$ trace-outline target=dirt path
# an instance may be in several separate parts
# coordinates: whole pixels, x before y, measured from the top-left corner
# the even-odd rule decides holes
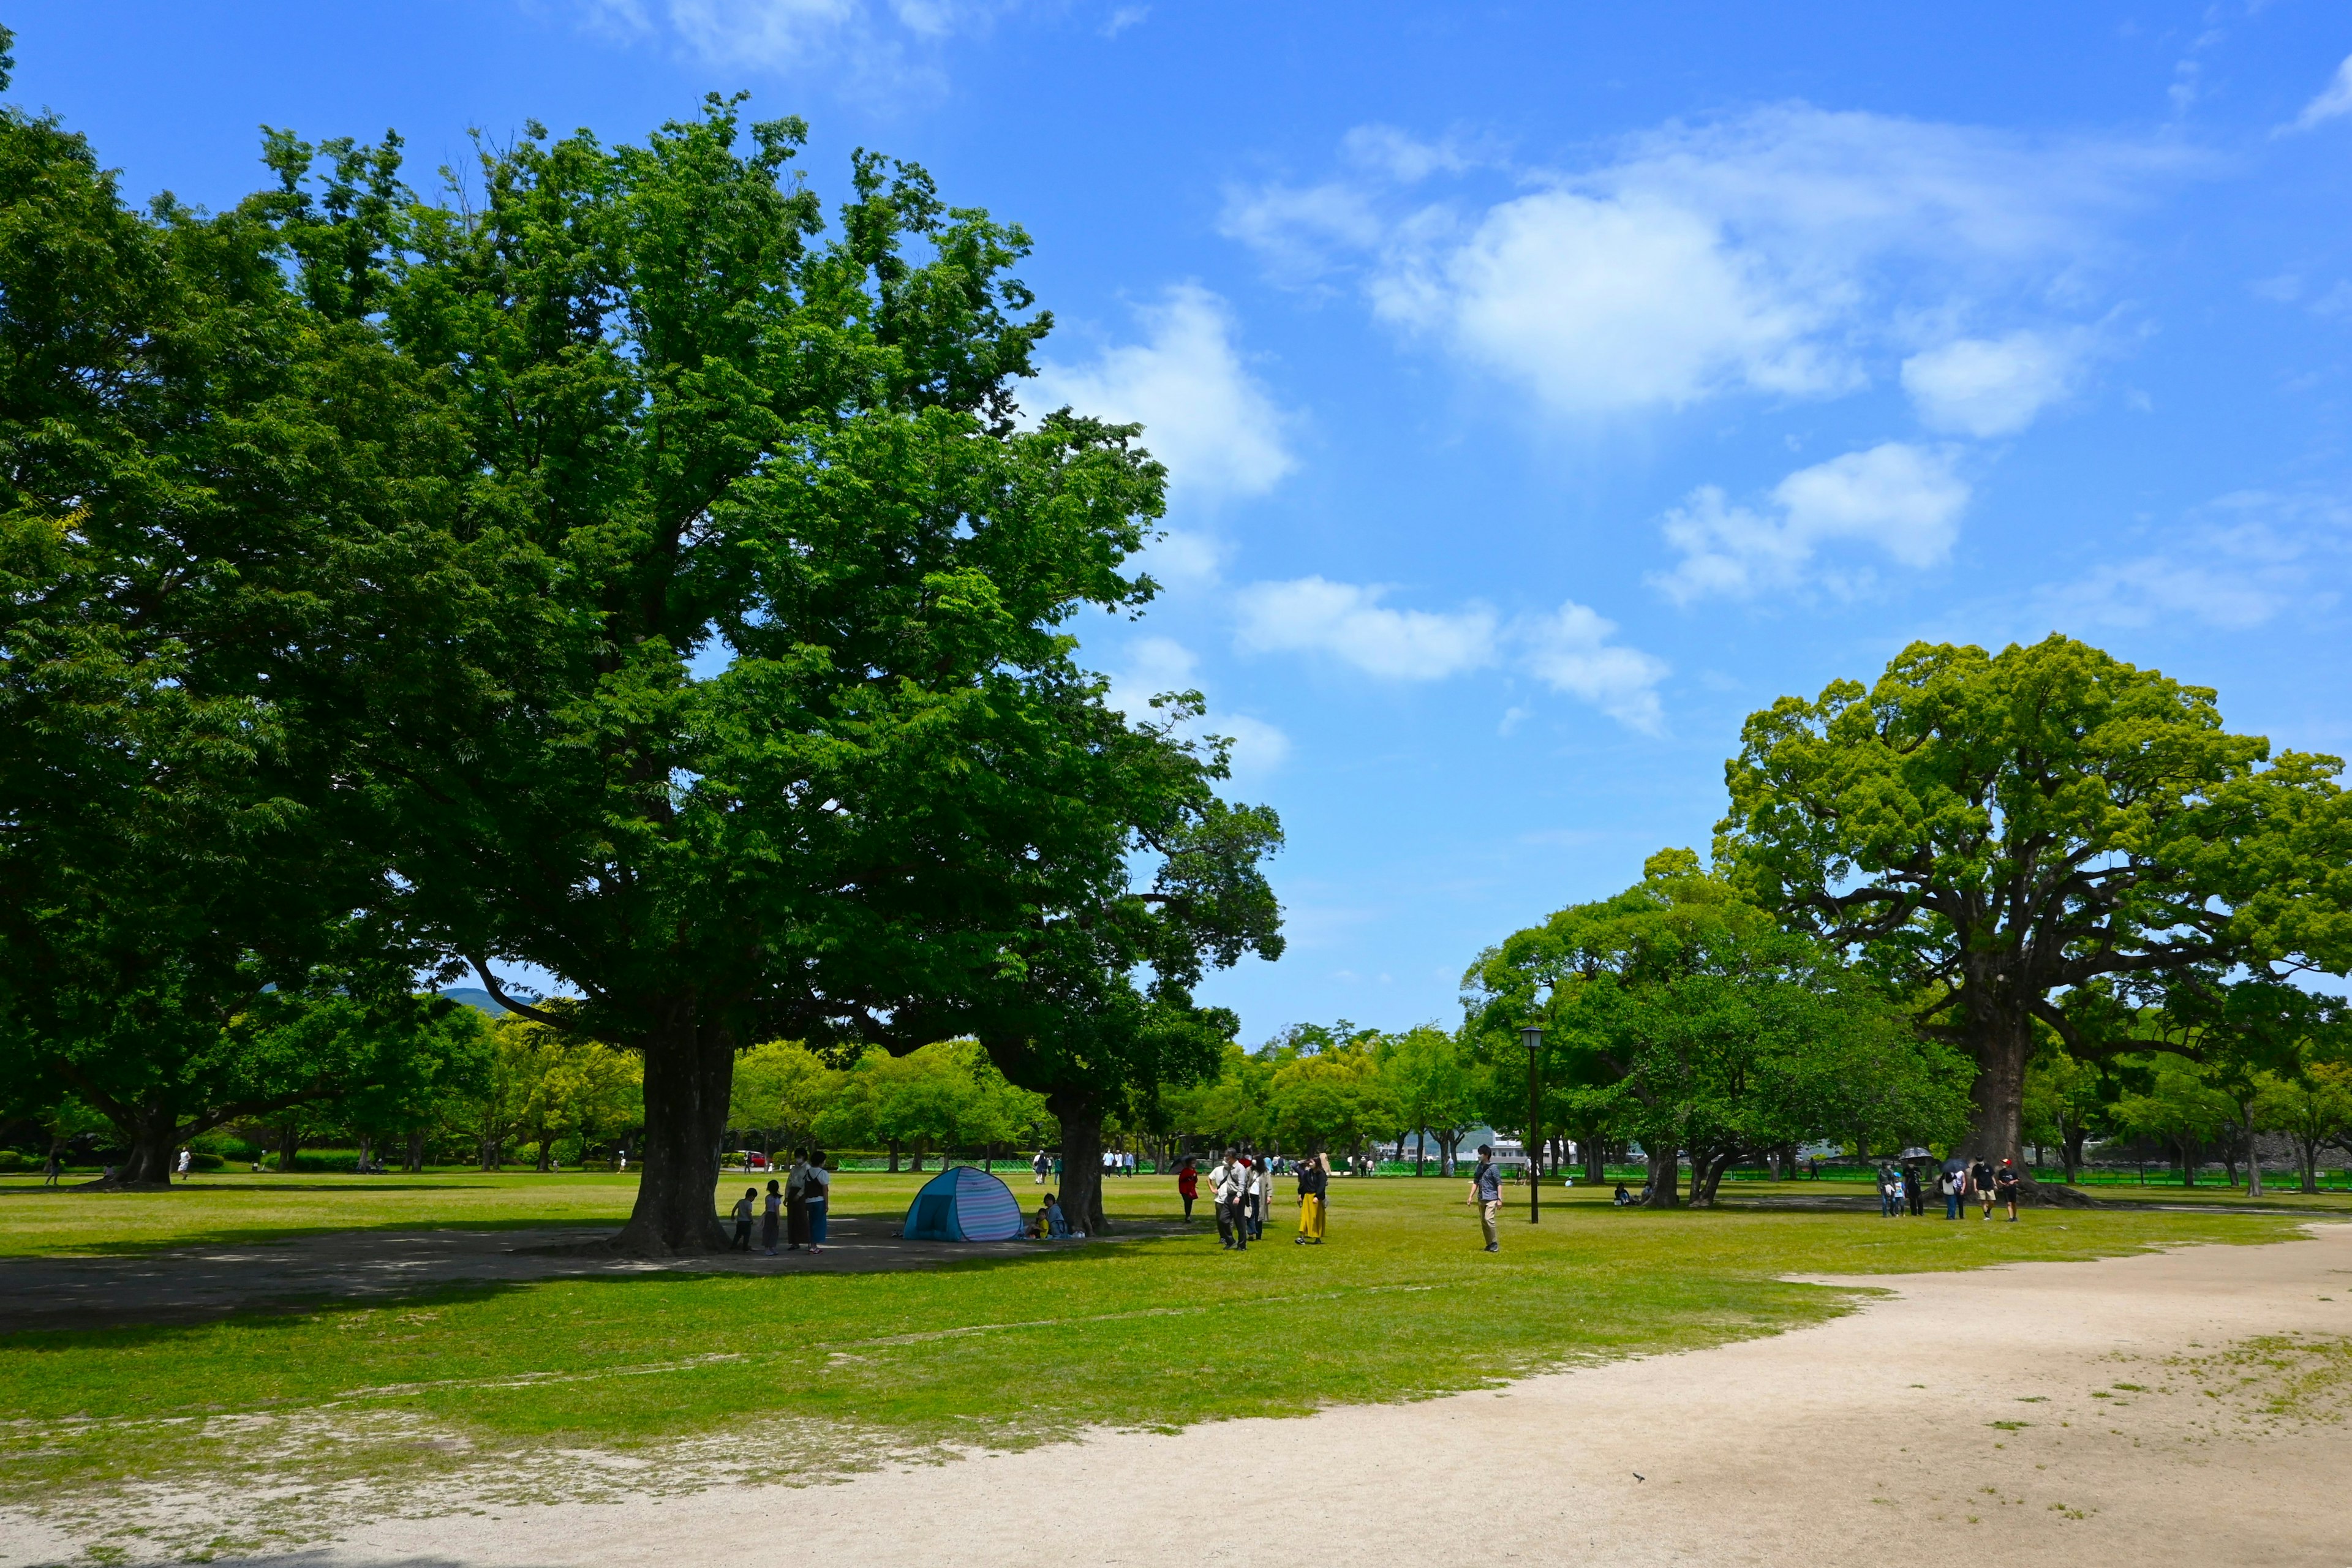
[[[1533,1379],[1501,1392],[1330,1413],[1304,1421],[1234,1421],[1173,1436],[1131,1434],[802,1489],[743,1488],[677,1499],[526,1508],[386,1522],[354,1531],[335,1548],[279,1561],[331,1568],[556,1568],[661,1560],[1023,1568],[1228,1562],[1318,1565],[1374,1562],[1856,1565],[1945,1561],[2063,1561],[2073,1568],[2200,1561],[2345,1568],[2352,1558],[2342,1507],[2352,1462],[2344,1335],[2352,1335],[2352,1226],[2327,1226],[2305,1242],[1856,1281],[1895,1293],[1827,1326],[1723,1349]]]

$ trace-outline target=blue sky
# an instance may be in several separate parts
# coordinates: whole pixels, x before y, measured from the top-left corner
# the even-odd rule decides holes
[[[720,88],[812,121],[811,174],[830,195],[859,144],[926,163],[949,197],[1023,223],[1038,244],[1024,275],[1059,319],[1036,399],[1142,421],[1175,475],[1160,603],[1141,621],[1086,624],[1087,654],[1127,696],[1196,685],[1237,747],[1236,793],[1282,810],[1291,952],[1214,981],[1253,1041],[1302,1017],[1397,1026],[1454,1016],[1458,976],[1481,946],[1563,904],[1622,888],[1658,846],[1706,844],[1741,718],[1780,695],[1874,674],[1914,637],[2000,644],[2062,630],[2219,691],[2231,724],[2294,747],[2352,751],[2342,613],[2352,511],[2352,11],[2314,1],[2105,5],[1135,4],[1120,0],[478,0],[394,5],[77,2],[18,5],[17,100],[57,109],[125,172],[127,189],[220,205],[260,183],[256,126],[407,138],[418,174],[531,119],[626,140]]]

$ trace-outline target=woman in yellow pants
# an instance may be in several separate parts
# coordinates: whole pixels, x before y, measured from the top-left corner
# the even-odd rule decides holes
[[[1326,1156],[1318,1155],[1301,1163],[1297,1178],[1300,1205],[1299,1227],[1294,1245],[1320,1244],[1324,1242],[1328,1174]]]

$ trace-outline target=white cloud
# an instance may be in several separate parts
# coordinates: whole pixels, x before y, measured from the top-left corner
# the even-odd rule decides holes
[[[1954,453],[1892,441],[1790,474],[1771,491],[1769,512],[1732,505],[1717,487],[1702,487],[1665,518],[1662,531],[1684,558],[1671,573],[1653,576],[1651,582],[1679,605],[1711,596],[1746,597],[1801,584],[1821,545],[1843,540],[1873,546],[1899,564],[1916,568],[1934,564],[1948,553],[1971,490],[1954,469]]]
[[[1296,466],[1285,438],[1293,419],[1250,373],[1235,343],[1235,325],[1223,299],[1193,284],[1171,288],[1160,303],[1139,310],[1147,341],[1108,349],[1091,364],[1076,366],[1047,363],[1022,402],[1034,411],[1066,405],[1084,414],[1145,426],[1144,443],[1168,468],[1177,495],[1212,498],[1255,495],[1269,490]]]
[[[1401,259],[1370,283],[1376,314],[1442,336],[1462,357],[1528,387],[1554,411],[1578,416],[1652,405],[1680,406],[1738,384],[1794,394],[1838,390],[1854,376],[1808,341],[1823,319],[1820,309],[1778,285],[1756,258],[1726,246],[1717,226],[1698,214],[1648,195],[1601,198],[1551,190],[1495,207],[1464,240]]]
[[[2291,125],[2281,130],[2308,131],[2328,121],[2352,114],[2352,57],[2347,57],[2340,65],[2326,88],[2304,107]]]
[[[2042,409],[2068,394],[2080,360],[2072,344],[2047,334],[2021,330],[1997,339],[1962,338],[1911,356],[1903,363],[1901,378],[1923,421],[1932,429],[1982,437],[2011,435],[2024,428]]]
[[[1475,603],[1453,614],[1391,609],[1380,604],[1386,589],[1328,581],[1318,575],[1291,581],[1254,584],[1240,590],[1234,601],[1239,618],[1236,645],[1247,652],[1316,652],[1329,655],[1377,677],[1414,680],[1439,679],[1494,663],[1499,620],[1492,609]]]
[[[1370,675],[1392,679],[1432,681],[1501,664],[1507,650],[1514,667],[1634,728],[1656,733],[1662,721],[1656,689],[1669,667],[1646,653],[1610,642],[1618,627],[1589,608],[1570,600],[1556,613],[1504,625],[1494,610],[1475,601],[1450,613],[1397,609],[1381,605],[1385,588],[1333,582],[1318,577],[1253,584],[1239,591],[1237,644],[1245,652],[1311,652],[1335,658]],[[1501,732],[1507,734],[1526,714],[1515,706],[1505,717]]]
[[[1478,166],[1480,159],[1378,127],[1353,133],[1344,152],[1359,174],[1304,187],[1276,185],[1230,194],[1222,228],[1295,280],[1352,273],[1379,316],[1533,394],[1544,407],[1572,418],[1681,406],[1728,394],[1830,396],[1866,384],[1871,351],[1898,342],[1901,321],[1937,312],[1982,314],[2014,298],[2042,300],[2099,254],[2105,214],[2129,202],[2153,174],[2193,162],[2180,151],[2098,142],[2039,142],[1982,130],[1789,105],[1698,127],[1675,124],[1620,142],[1612,158],[1583,170],[1521,172],[1528,190],[1484,205],[1405,197],[1414,183]]]
[[[791,71],[814,68],[847,68],[852,85],[872,87],[932,73],[922,57],[950,36],[983,26],[1003,5],[991,0],[585,0],[592,26],[635,39],[667,33],[702,61],[716,66]]]
[[[2325,584],[2340,579],[2341,564],[2352,543],[2352,503],[2331,496],[2243,491],[2226,495],[2193,512],[2189,521],[2144,556],[2097,565],[2074,582],[2047,585],[2032,596],[2033,612],[2047,624],[2071,630],[2193,622],[2222,630],[2251,630],[2294,608],[2329,613],[2341,595]]]
[[[1609,643],[1618,626],[1588,607],[1568,600],[1556,614],[1541,617],[1523,630],[1527,668],[1555,689],[1576,697],[1634,729],[1655,734],[1663,723],[1656,687],[1670,670],[1662,660],[1634,648]]]
[[[1112,38],[1130,27],[1140,24],[1148,18],[1150,7],[1145,5],[1122,5],[1115,8],[1099,30],[1100,36],[1106,38]]]

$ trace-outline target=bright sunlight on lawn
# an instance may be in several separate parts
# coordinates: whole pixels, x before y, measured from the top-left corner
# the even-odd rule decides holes
[[[1212,1227],[1047,1251],[974,1248],[971,1263],[904,1272],[811,1275],[785,1257],[760,1274],[660,1273],[424,1290],[413,1300],[180,1325],[0,1337],[0,1397],[9,1409],[0,1500],[68,1509],[119,1486],[195,1485],[217,1496],[274,1489],[274,1527],[299,1538],[323,1517],[283,1501],[327,1480],[343,1500],[392,1489],[531,1476],[535,1497],[611,1476],[576,1459],[581,1450],[632,1456],[633,1485],[690,1486],[732,1476],[835,1474],[892,1454],[1034,1444],[1097,1425],[1157,1427],[1433,1394],[1597,1357],[1685,1350],[1814,1323],[1846,1309],[1850,1295],[1782,1276],[1959,1268],[2012,1260],[2089,1258],[2152,1246],[2279,1240],[2294,1227],[2265,1216],[2109,1211],[2030,1214],[2022,1224],[1889,1220],[1861,1213],[1612,1210],[1604,1194],[1548,1192],[1542,1224],[1527,1226],[1521,1193],[1499,1257],[1483,1255],[1457,1180],[1338,1181],[1328,1247],[1293,1247],[1280,1218],[1245,1257],[1220,1251]],[[631,1195],[621,1178],[521,1176],[219,1182],[163,1195],[0,1191],[0,1258],[189,1244],[249,1246],[301,1230],[617,1223]],[[840,1179],[837,1213],[896,1216],[920,1179],[855,1173]],[[1106,1183],[1114,1216],[1173,1222],[1178,1204],[1162,1180]],[[250,1538],[233,1506],[219,1519],[221,1549]],[[1738,1194],[1818,1194],[1829,1183]]]

